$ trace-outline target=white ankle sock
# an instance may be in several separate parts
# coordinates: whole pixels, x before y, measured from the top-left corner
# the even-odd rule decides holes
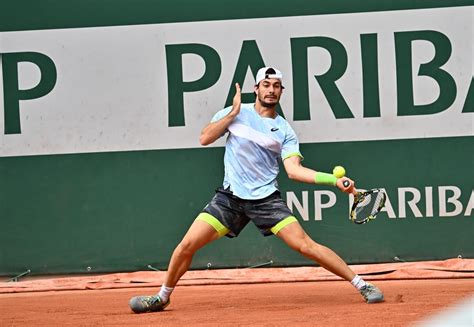
[[[366,286],[367,284],[360,276],[356,275],[351,282],[351,283],[355,288],[359,290]]]
[[[163,302],[167,302],[171,294],[174,289],[173,287],[167,287],[164,283],[161,287],[160,291],[159,291],[158,295]]]

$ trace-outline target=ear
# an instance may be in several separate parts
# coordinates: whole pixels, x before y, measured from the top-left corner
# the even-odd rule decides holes
[[[259,86],[258,84],[256,85],[254,85],[254,93],[257,94]]]

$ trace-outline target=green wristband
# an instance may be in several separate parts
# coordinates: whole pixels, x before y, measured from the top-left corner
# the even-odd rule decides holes
[[[320,172],[316,172],[314,179],[315,180],[315,184],[326,185],[332,186],[336,186],[337,179],[334,175],[326,173]]]

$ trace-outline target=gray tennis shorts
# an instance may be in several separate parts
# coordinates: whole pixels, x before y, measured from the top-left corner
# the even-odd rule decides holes
[[[246,200],[238,198],[229,190],[218,188],[215,195],[202,211],[211,215],[221,222],[221,223],[231,231],[225,235],[228,237],[237,237],[250,220],[254,223],[262,235],[266,236],[273,235],[271,228],[283,220],[294,215],[291,211],[281,197],[279,191],[276,191],[272,194],[262,199],[256,200]]]

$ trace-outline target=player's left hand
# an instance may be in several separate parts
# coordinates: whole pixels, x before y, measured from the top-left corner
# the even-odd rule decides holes
[[[354,181],[347,177],[342,177],[337,180],[336,185],[340,190],[346,193],[352,194],[355,190],[355,185]],[[349,185],[348,186],[344,186],[345,183],[346,185],[348,184],[343,182],[348,181],[349,183]]]
[[[234,117],[238,115],[240,111],[241,105],[241,89],[239,84],[235,82],[235,86],[236,92],[233,99],[233,103],[231,113]]]

